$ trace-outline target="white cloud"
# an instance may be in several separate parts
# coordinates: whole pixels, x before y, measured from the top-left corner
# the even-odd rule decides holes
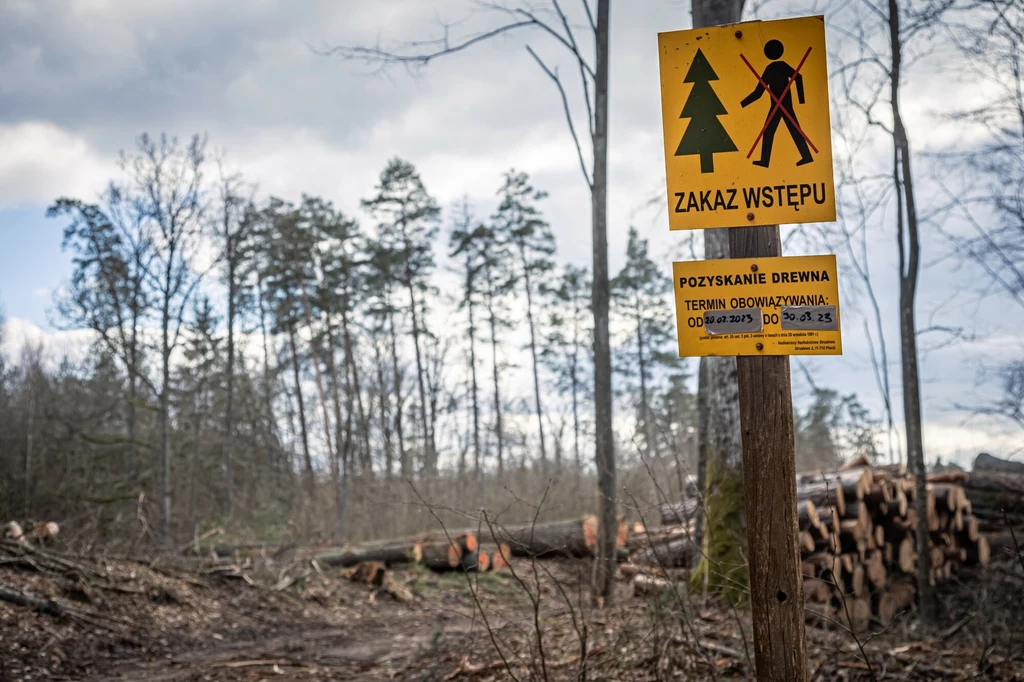
[[[0,190],[0,208],[9,208],[29,204],[44,204],[62,195],[91,197],[101,190],[105,182],[115,168],[112,159],[105,160],[95,152],[85,138],[46,122],[23,122],[12,125],[0,125]]]
[[[44,330],[31,321],[16,317],[6,318],[3,328],[3,334],[0,352],[10,361],[17,362],[26,349],[39,350],[44,363],[55,368],[65,357],[76,363],[83,361],[88,355],[90,345],[95,336],[90,330],[66,330],[56,331]]]

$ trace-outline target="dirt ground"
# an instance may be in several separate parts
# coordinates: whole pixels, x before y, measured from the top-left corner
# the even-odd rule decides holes
[[[418,567],[395,571],[394,577],[412,592],[412,600],[401,602],[376,587],[350,582],[336,570],[318,569],[293,560],[265,557],[212,567],[178,558],[134,561],[33,553],[22,556],[0,552],[0,585],[64,607],[59,616],[0,600],[0,680],[406,680],[474,682],[493,680],[752,680],[750,625],[747,614],[700,598],[674,594],[650,600],[633,597],[624,580],[614,607],[591,609],[585,588],[589,569],[585,561],[515,562],[513,572],[478,574],[434,574]],[[1024,680],[1024,570],[1009,562],[962,575],[942,586],[943,624],[926,637],[909,614],[885,631],[855,637],[837,627],[808,627],[809,666],[815,680]]]

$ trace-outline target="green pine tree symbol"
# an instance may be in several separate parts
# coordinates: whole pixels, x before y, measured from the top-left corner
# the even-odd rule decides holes
[[[701,174],[714,172],[713,154],[737,151],[736,146],[717,117],[728,113],[709,82],[719,78],[699,48],[683,82],[694,84],[679,118],[691,119],[676,150],[675,156],[699,154]]]

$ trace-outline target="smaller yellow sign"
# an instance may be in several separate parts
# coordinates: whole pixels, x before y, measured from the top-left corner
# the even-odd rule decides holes
[[[680,357],[762,355],[842,355],[842,348],[836,259],[834,255],[823,255],[674,262],[673,271]]]

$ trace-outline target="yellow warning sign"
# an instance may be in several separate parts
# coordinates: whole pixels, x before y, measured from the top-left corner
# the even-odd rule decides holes
[[[677,262],[673,264],[674,284],[680,357],[759,355],[842,355],[836,260],[835,255],[822,255]]]
[[[658,34],[669,217],[671,230],[832,221],[836,218],[830,130],[824,16],[746,23]]]

